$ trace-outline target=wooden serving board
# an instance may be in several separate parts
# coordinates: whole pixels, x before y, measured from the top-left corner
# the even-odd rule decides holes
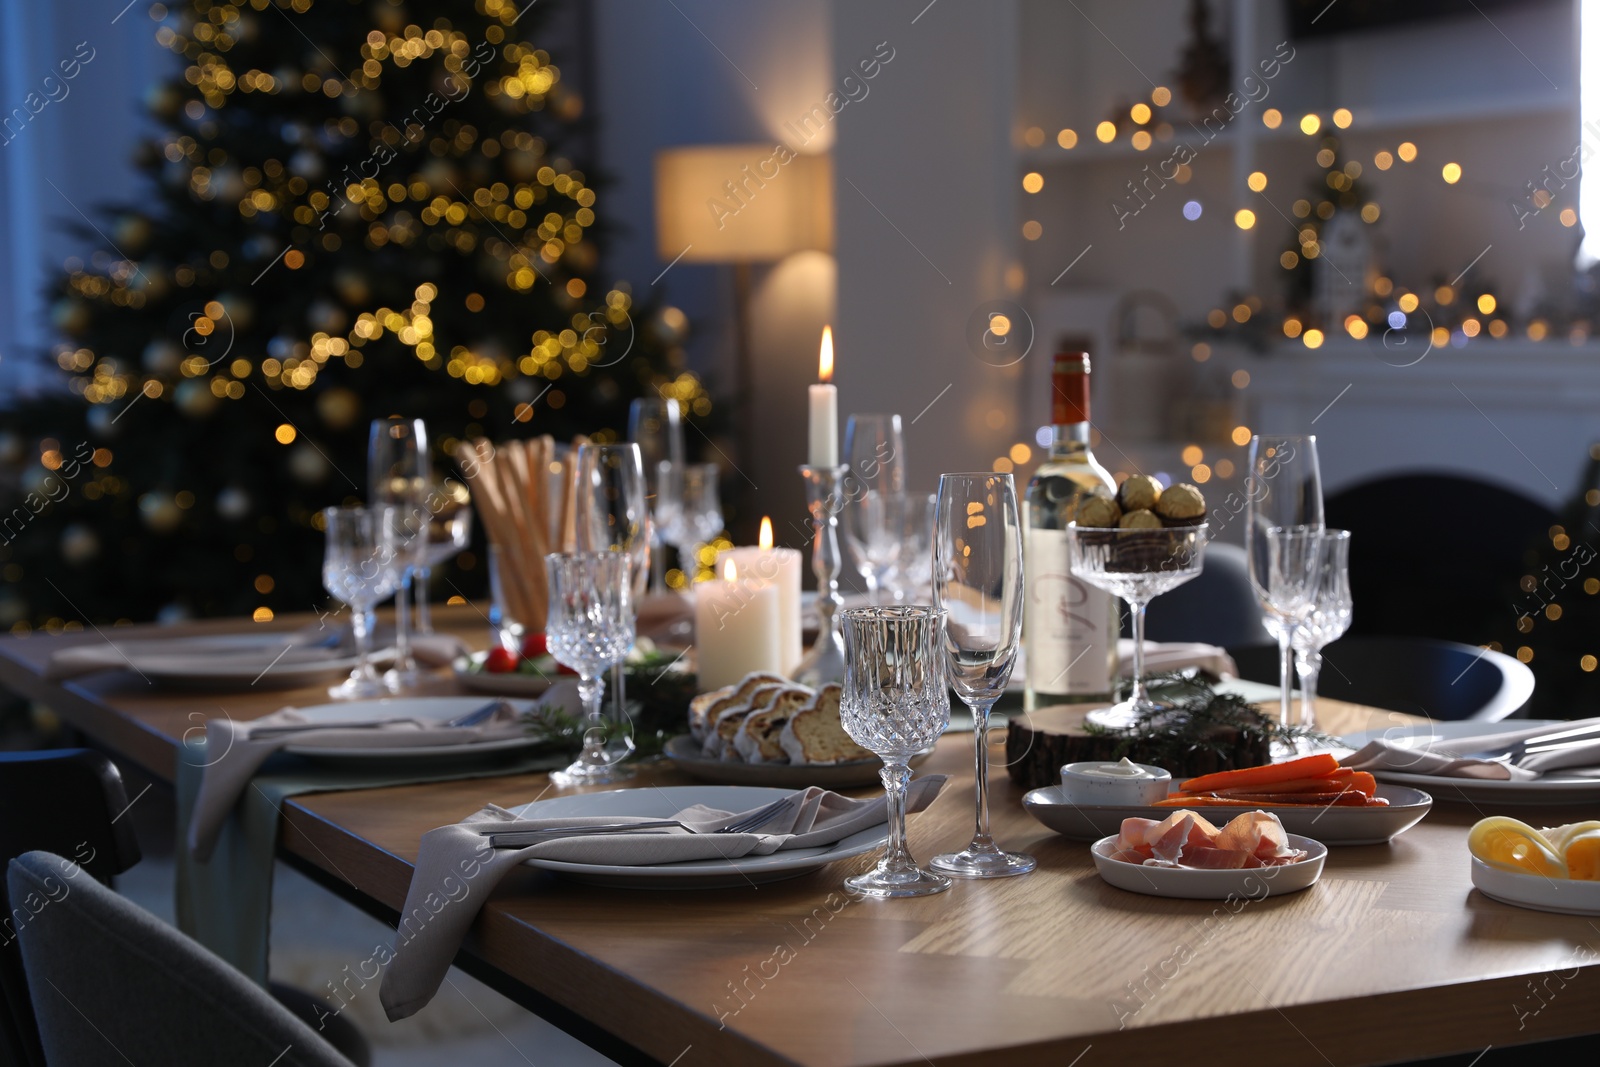
[[[1063,764],[1087,761],[1114,761],[1124,755],[1134,762],[1155,763],[1148,753],[1141,753],[1137,744],[1124,753],[1117,752],[1122,740],[1116,736],[1091,734],[1084,728],[1085,715],[1099,705],[1057,705],[1010,717],[1006,738],[1006,766],[1011,779],[1026,790],[1058,784]],[[1240,736],[1236,730],[1219,730],[1214,739],[1218,748],[1197,750],[1183,767],[1166,767],[1177,779],[1270,762],[1269,746]]]

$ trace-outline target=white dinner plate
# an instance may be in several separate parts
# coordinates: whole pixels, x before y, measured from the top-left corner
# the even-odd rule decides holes
[[[219,690],[246,688],[259,690],[295,688],[339,680],[351,673],[358,661],[345,648],[331,649],[307,642],[301,635],[283,631],[124,641],[114,643],[130,667],[151,681],[169,688]],[[376,663],[392,658],[393,649],[373,655]]]
[[[1420,821],[1432,807],[1430,794],[1410,787],[1381,784],[1377,795],[1390,801],[1389,806],[1361,807],[1310,807],[1259,805],[1259,809],[1275,814],[1287,832],[1316,838],[1329,845],[1356,845],[1385,844]],[[1067,801],[1059,785],[1029,791],[1023,798],[1024,808],[1042,824],[1072,840],[1093,841],[1119,832],[1122,820],[1133,817],[1163,819],[1178,809],[1143,806],[1073,804]],[[1189,808],[1219,826],[1243,811],[1256,809],[1194,805]]]
[[[356,722],[390,718],[407,718],[442,723],[482,707],[486,702],[482,696],[464,697],[401,697],[331,703],[295,708],[310,723],[325,721]],[[465,758],[532,747],[542,743],[541,739],[529,736],[511,737],[459,745],[338,747],[317,744],[314,734],[286,747],[285,751],[314,759],[375,760]],[[518,712],[530,710],[531,702],[511,701]]]
[[[1472,857],[1472,881],[1479,891],[1500,902],[1533,910],[1585,916],[1600,916],[1600,882],[1583,880],[1555,879],[1540,875],[1502,870]]]
[[[482,670],[482,664],[488,655],[488,651],[478,651],[467,657],[457,658],[452,665],[454,676],[464,688],[476,692],[509,696],[538,696],[547,690],[557,678],[555,674],[526,674],[519,672],[493,673]]]
[[[1532,781],[1502,781],[1415,774],[1390,770],[1372,771],[1379,780],[1426,789],[1438,800],[1520,806],[1600,803],[1600,768],[1576,768],[1551,771]],[[1348,735],[1339,740],[1353,751],[1380,737],[1403,746],[1423,748],[1434,741],[1482,736],[1488,749],[1493,743],[1493,736],[1545,725],[1562,726],[1563,720],[1510,719],[1495,723],[1471,721],[1438,721],[1410,726],[1394,726]]]
[[[768,855],[641,866],[587,864],[535,858],[526,862],[585,883],[613,887],[651,889],[696,889],[742,887],[803,876],[836,861],[855,857],[881,848],[887,839],[887,825],[861,831],[829,846],[780,851]],[[563,818],[593,816],[634,816],[665,819],[696,803],[731,812],[747,811],[791,794],[794,790],[768,787],[713,785],[636,788],[566,796],[531,802],[513,810],[522,818]]]
[[[1115,834],[1095,842],[1091,849],[1098,872],[1106,882],[1121,889],[1152,896],[1187,899],[1224,900],[1234,898],[1258,900],[1268,896],[1281,896],[1308,888],[1320,878],[1328,850],[1321,842],[1291,833],[1287,839],[1290,846],[1308,852],[1306,859],[1280,866],[1248,869],[1216,870],[1152,867],[1109,858],[1117,839]]]

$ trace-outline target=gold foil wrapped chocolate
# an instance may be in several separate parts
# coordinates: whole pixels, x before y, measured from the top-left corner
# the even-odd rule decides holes
[[[1126,529],[1161,529],[1163,525],[1162,520],[1152,511],[1148,509],[1135,509],[1124,514],[1118,523],[1119,528]]]
[[[1119,502],[1124,513],[1142,510],[1153,511],[1162,494],[1161,484],[1153,477],[1146,475],[1134,475],[1123,481],[1119,491]]]
[[[1205,520],[1206,505],[1202,492],[1195,486],[1188,483],[1175,483],[1162,493],[1154,510],[1168,526],[1188,526],[1197,525]]]
[[[1108,496],[1094,494],[1087,497],[1080,502],[1074,514],[1074,520],[1079,526],[1099,528],[1115,528],[1123,514],[1116,501]]]

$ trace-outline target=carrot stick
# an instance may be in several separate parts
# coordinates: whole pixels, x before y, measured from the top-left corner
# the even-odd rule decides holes
[[[1188,780],[1180,787],[1186,792],[1200,792],[1244,786],[1266,785],[1310,777],[1325,777],[1340,769],[1337,759],[1329,753],[1321,753],[1286,762],[1213,773]]]
[[[1377,784],[1375,778],[1370,772],[1357,771],[1352,773],[1349,783],[1350,787],[1358,790],[1369,798],[1375,797]]]
[[[1273,782],[1266,786],[1260,784],[1208,789],[1201,791],[1221,793],[1270,791],[1275,793],[1336,791],[1341,788],[1349,787],[1356,772],[1347,770],[1341,773],[1324,777],[1301,778],[1283,782]]]

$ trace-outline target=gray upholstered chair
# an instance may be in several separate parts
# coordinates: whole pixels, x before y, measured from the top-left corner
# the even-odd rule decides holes
[[[1250,583],[1246,555],[1242,548],[1228,543],[1215,542],[1207,546],[1202,571],[1196,578],[1156,598],[1147,609],[1146,635],[1149,640],[1164,642],[1201,642],[1225,647],[1263,643],[1269,639],[1262,622],[1262,611]]]
[[[276,1067],[351,1067],[351,1062],[263,990],[208,951],[106,887],[70,861],[47,852],[32,851],[10,861],[7,878],[12,914],[46,1058],[51,1067],[99,1067],[118,1062],[177,1064],[272,1064]]]

